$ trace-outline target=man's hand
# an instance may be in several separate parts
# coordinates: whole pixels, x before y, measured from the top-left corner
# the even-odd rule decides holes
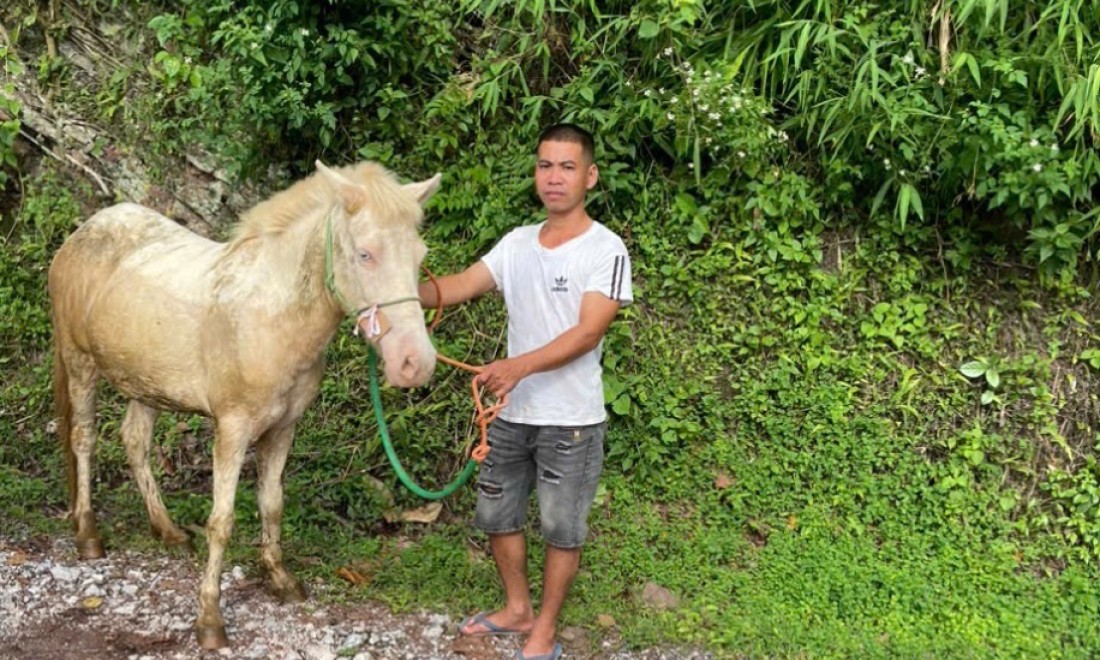
[[[508,358],[492,362],[484,366],[477,378],[478,383],[487,388],[500,400],[511,391],[520,380],[530,374],[526,361],[520,358]]]

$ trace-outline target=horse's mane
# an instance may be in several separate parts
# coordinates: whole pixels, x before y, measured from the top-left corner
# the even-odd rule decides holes
[[[234,234],[233,243],[238,243],[267,234],[281,233],[304,217],[309,216],[312,210],[328,206],[333,202],[331,189],[319,173],[315,173],[244,212]],[[363,162],[336,169],[340,174],[366,189],[366,205],[373,213],[374,217],[392,222],[403,220],[419,224],[423,214],[419,205],[408,194],[403,192],[395,176],[379,164],[372,162]]]

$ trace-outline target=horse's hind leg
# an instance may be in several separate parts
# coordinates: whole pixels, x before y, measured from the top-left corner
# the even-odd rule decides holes
[[[104,556],[103,544],[96,526],[95,515],[91,505],[91,479],[97,435],[95,420],[97,370],[91,357],[70,346],[60,343],[55,359],[61,360],[66,373],[71,419],[68,445],[75,469],[71,485],[72,518],[76,533],[76,545],[80,559],[97,559]]]
[[[149,458],[152,436],[158,410],[132,399],[121,427],[121,435],[127,454],[133,477],[143,497],[153,531],[168,547],[182,547],[188,550],[192,550],[189,536],[173,523],[163,503],[158,485],[150,467]]]
[[[306,592],[296,578],[285,569],[280,543],[284,496],[282,479],[285,465],[294,434],[294,425],[282,428],[272,429],[261,436],[257,446],[258,488],[258,502],[262,525],[262,540],[261,563],[269,581],[269,591],[283,602],[300,602],[306,598]]]

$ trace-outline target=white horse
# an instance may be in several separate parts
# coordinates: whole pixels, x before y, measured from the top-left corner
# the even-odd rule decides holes
[[[143,496],[154,533],[169,545],[189,545],[189,537],[169,518],[148,461],[151,438],[158,410],[194,411],[213,417],[216,428],[213,456],[213,506],[206,528],[209,554],[198,597],[197,638],[202,648],[220,648],[229,644],[219,602],[223,555],[232,531],[235,492],[247,447],[256,443],[259,509],[262,520],[261,562],[272,593],[286,602],[305,599],[304,589],[284,566],[280,542],[283,496],[282,475],[297,421],[319,392],[325,348],[345,314],[356,315],[356,326],[382,355],[387,381],[399,387],[421,386],[430,378],[436,361],[417,296],[418,268],[427,251],[418,234],[423,204],[438,189],[440,176],[404,186],[378,164],[363,163],[334,171],[317,162],[318,173],[248,210],[230,243],[215,243],[142,206],[122,203],[95,214],[64,242],[48,271],[55,341],[55,389],[60,435],[68,461],[68,480],[78,553],[85,560],[104,556],[91,502],[91,474],[95,442],[95,386],[102,375],[130,400],[121,433],[133,475]]]

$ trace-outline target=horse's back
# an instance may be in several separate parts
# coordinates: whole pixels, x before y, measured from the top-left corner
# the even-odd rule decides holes
[[[221,248],[219,244],[204,238],[151,209],[132,203],[122,203],[103,209],[86,220],[65,242],[58,254],[58,259],[64,259],[67,253],[86,263],[113,266],[123,259],[131,258],[143,251],[154,250],[166,251],[187,250],[198,253],[215,251]]]

